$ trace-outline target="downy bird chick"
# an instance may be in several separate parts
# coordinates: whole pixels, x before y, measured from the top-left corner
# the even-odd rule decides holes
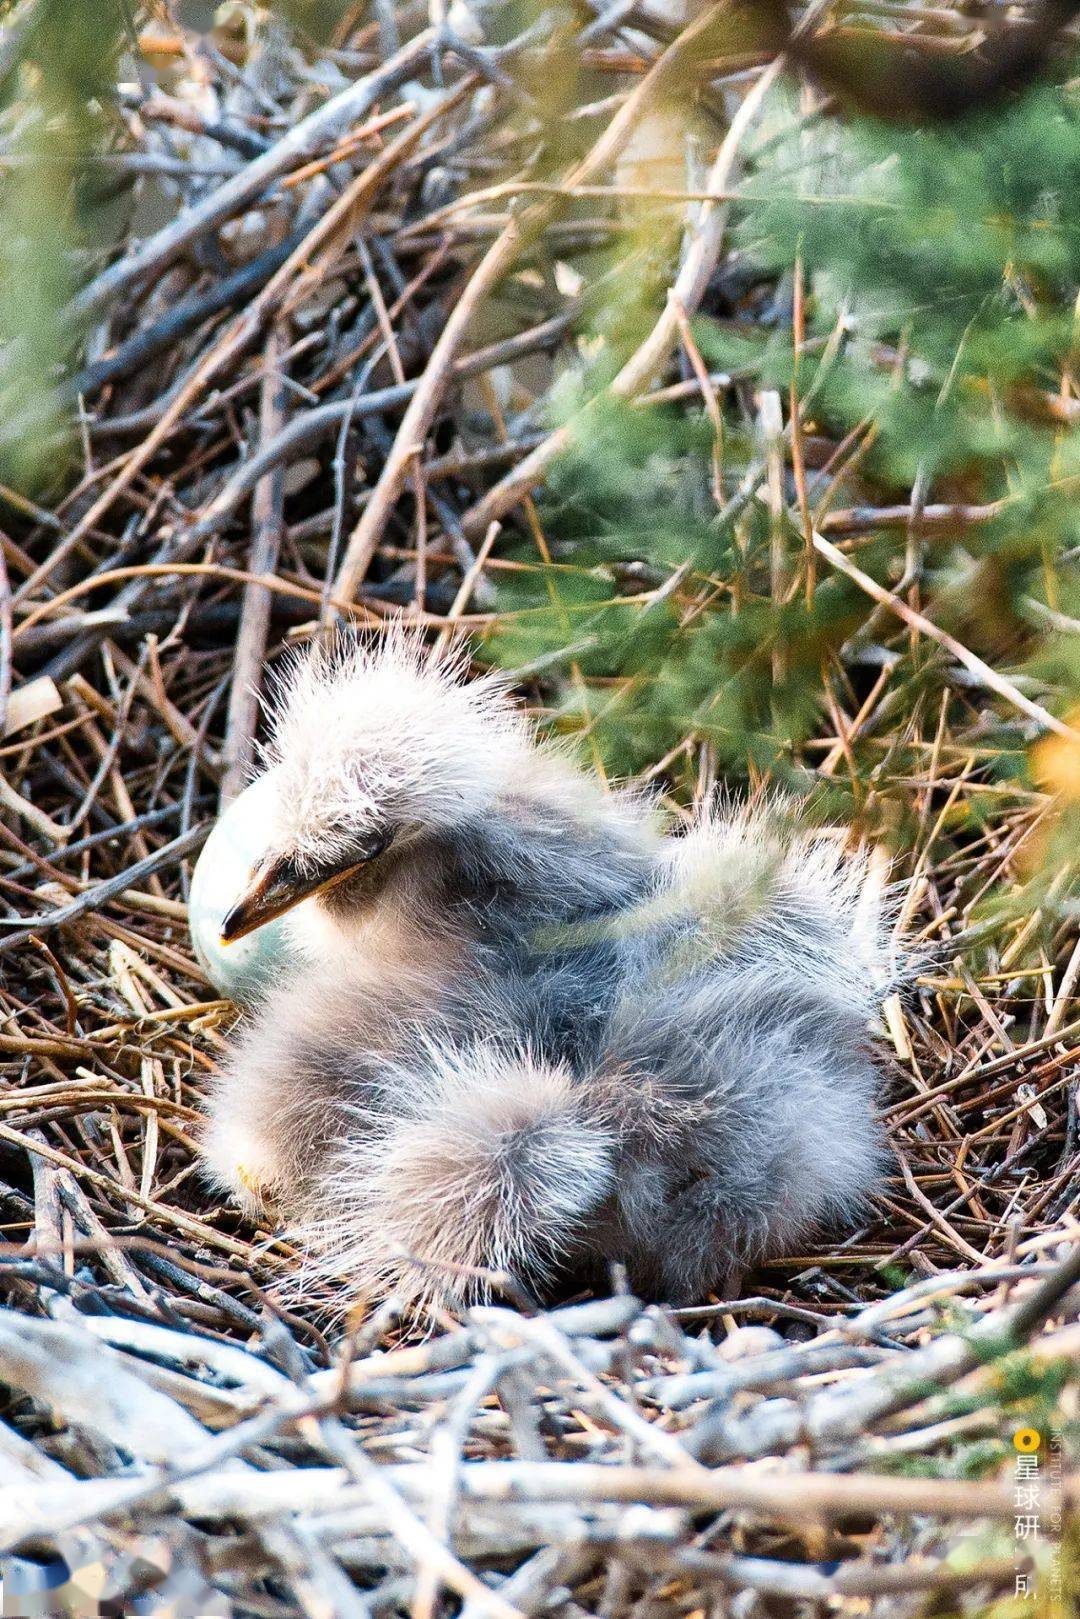
[[[794,830],[780,811],[704,815],[688,834],[664,838],[643,798],[607,790],[536,739],[498,681],[465,681],[459,658],[428,662],[419,643],[394,635],[380,645],[340,644],[293,665],[279,696],[267,758],[274,786],[270,850],[223,926],[228,939],[285,912],[311,964],[257,1007],[218,1080],[202,1142],[215,1181],[248,1203],[267,1206],[308,1242],[317,1266],[357,1296],[393,1292],[408,1303],[482,1294],[493,1272],[507,1272],[538,1295],[597,1277],[619,1260],[641,1294],[680,1302],[704,1295],[748,1264],[860,1211],[884,1154],[867,1026],[891,976],[880,892],[864,856],[846,856],[835,837]]]

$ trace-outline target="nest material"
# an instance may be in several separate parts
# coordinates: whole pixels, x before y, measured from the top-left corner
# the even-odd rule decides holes
[[[84,475],[41,506],[10,495],[4,549],[17,629],[3,764],[0,1080],[0,1386],[0,1547],[21,1550],[8,1575],[33,1581],[29,1558],[64,1557],[75,1584],[169,1612],[432,1614],[452,1600],[471,1616],[566,1611],[764,1614],[847,1597],[883,1616],[980,1605],[1040,1565],[1044,1594],[1067,1576],[1052,1514],[1076,1496],[1061,1452],[1075,1415],[1076,1115],[1076,926],[1005,915],[988,938],[997,966],[976,981],[960,953],[985,886],[1016,887],[1046,802],[999,787],[985,838],[947,846],[941,804],[980,793],[978,716],[912,743],[924,766],[908,787],[922,811],[908,924],[935,948],[915,1003],[886,1008],[896,1167],[866,1228],[748,1277],[744,1297],[673,1314],[617,1296],[542,1315],[492,1307],[429,1322],[420,1341],[383,1305],[328,1341],[332,1294],[281,1304],[303,1256],[205,1193],[190,1133],[235,1010],[211,994],[189,952],[184,909],[191,862],[219,799],[240,784],[252,758],[259,669],[284,636],[336,607],[370,623],[403,606],[440,633],[489,623],[501,549],[492,523],[541,477],[560,441],[543,423],[553,355],[571,354],[582,289],[564,267],[619,228],[615,202],[580,189],[608,178],[622,137],[648,117],[669,30],[625,35],[618,7],[569,43],[538,28],[503,50],[420,30],[416,7],[397,8],[395,27],[344,27],[332,51],[305,54],[271,24],[236,77],[196,56],[192,36],[151,42],[166,88],[129,106],[124,157],[172,202],[169,221],[92,281],[78,303],[98,325],[71,394],[83,398]],[[688,236],[674,299],[616,387],[625,397],[699,400],[726,379],[666,377],[662,368],[725,246],[717,211],[703,213]],[[594,143],[556,187],[536,170],[538,108],[526,86],[564,54],[592,93],[568,109]],[[713,65],[712,97],[723,98],[728,68],[743,100],[709,181],[720,192],[774,66],[742,53]],[[1012,1431],[1027,1426],[1042,1436],[1042,1540],[1017,1530]],[[875,712],[847,712],[840,694],[813,755],[827,776]],[[1013,683],[973,660],[978,699],[1047,718]],[[836,535],[875,527],[864,507],[830,514]],[[516,199],[489,184],[513,172]]]

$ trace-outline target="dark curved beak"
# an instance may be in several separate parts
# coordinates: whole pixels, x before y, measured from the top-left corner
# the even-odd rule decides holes
[[[232,943],[287,912],[306,899],[329,890],[350,878],[380,855],[390,843],[393,834],[383,833],[371,837],[362,847],[353,849],[342,861],[321,868],[314,872],[309,869],[302,873],[291,856],[268,856],[255,867],[249,885],[226,915],[221,925],[220,936],[223,943]]]

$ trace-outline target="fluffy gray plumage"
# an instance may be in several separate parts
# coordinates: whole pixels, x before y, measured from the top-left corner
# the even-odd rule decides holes
[[[857,1215],[882,1166],[883,1146],[867,1026],[892,976],[879,885],[865,856],[846,855],[836,835],[800,832],[781,811],[707,814],[683,836],[663,838],[642,799],[610,793],[537,744],[501,687],[464,680],[453,661],[430,665],[407,639],[315,655],[292,671],[275,719],[269,760],[278,785],[274,847],[314,873],[380,830],[393,841],[353,878],[291,913],[311,965],[253,1013],[217,1084],[203,1143],[214,1176],[228,1191],[269,1206],[308,1242],[315,1263],[357,1295],[399,1294],[407,1303],[484,1292],[484,1272],[509,1271],[539,1294],[598,1275],[618,1260],[642,1294],[677,1302],[701,1297],[746,1265]]]

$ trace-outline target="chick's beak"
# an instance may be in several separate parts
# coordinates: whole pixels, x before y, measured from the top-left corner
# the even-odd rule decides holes
[[[268,922],[286,913],[305,899],[327,891],[348,879],[383,852],[391,840],[391,833],[381,833],[371,837],[362,845],[354,848],[340,861],[301,873],[294,858],[287,855],[264,857],[254,869],[248,886],[228,912],[221,925],[220,936],[223,943],[232,943]]]

